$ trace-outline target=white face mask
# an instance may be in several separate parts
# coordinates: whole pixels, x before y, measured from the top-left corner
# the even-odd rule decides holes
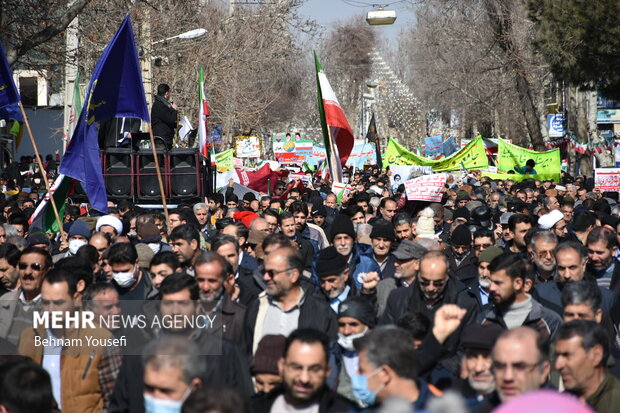
[[[132,285],[135,280],[136,274],[135,276],[135,271],[130,271],[128,272],[114,272],[112,273],[114,281],[122,288],[126,288]]]
[[[148,247],[152,250],[154,254],[156,254],[160,251],[161,245],[160,243],[147,243]]]
[[[137,232],[133,231],[135,232],[129,232],[128,231],[127,236],[131,238],[132,237],[137,237]]]
[[[41,179],[35,178],[34,181],[34,183],[38,185],[39,184],[41,183]]]
[[[87,244],[87,242],[83,240],[79,239],[74,239],[69,241],[69,246],[68,244],[69,251],[71,255],[76,255],[80,247]]]
[[[347,336],[344,335],[340,333],[338,333],[338,344],[343,348],[348,351],[355,351],[355,349],[353,343],[355,339],[363,337],[368,331],[368,327],[366,327],[364,331],[360,333]]]
[[[160,399],[144,392],[144,403],[145,413],[180,413],[181,411],[182,405],[192,391],[189,387],[184,396],[179,400],[172,400]]]

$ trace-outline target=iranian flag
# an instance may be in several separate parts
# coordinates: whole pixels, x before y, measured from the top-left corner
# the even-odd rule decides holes
[[[204,91],[204,79],[203,68],[200,68],[199,87],[199,116],[198,129],[200,149],[200,152],[206,159],[209,155],[207,145],[208,129],[207,122],[207,118],[210,114],[209,109]]]
[[[345,115],[317,57],[315,51],[314,56],[316,68],[317,84],[317,96],[322,128],[324,138],[327,157],[331,171],[331,174],[335,182],[342,182],[342,169],[350,155],[354,144],[354,135]]]

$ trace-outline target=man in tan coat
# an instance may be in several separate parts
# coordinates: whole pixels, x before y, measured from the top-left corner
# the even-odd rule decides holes
[[[36,323],[22,332],[19,344],[19,353],[39,363],[50,374],[54,396],[61,410],[75,412],[99,412],[107,408],[121,362],[120,356],[116,355],[120,348],[121,343],[117,341],[117,348],[112,341],[112,334],[104,329],[90,326],[85,322],[76,308],[74,301],[77,289],[77,279],[64,270],[54,269],[45,276],[41,289],[41,310],[38,314],[43,318],[47,315],[52,321],[52,314],[61,315],[60,322],[65,328],[55,328],[50,324],[46,326],[44,322]],[[68,314],[79,316],[76,324],[70,326],[66,323]]]

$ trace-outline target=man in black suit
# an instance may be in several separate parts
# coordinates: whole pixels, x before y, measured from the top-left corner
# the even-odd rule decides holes
[[[151,120],[153,132],[153,136],[162,138],[167,150],[172,147],[173,139],[177,125],[178,108],[176,104],[170,101],[171,95],[170,87],[166,84],[160,84],[157,89],[157,93],[151,109]]]

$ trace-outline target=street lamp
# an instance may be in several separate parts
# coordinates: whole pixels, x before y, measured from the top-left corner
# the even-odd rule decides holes
[[[196,39],[205,36],[209,30],[202,28],[198,28],[173,36],[153,42],[147,43],[144,47],[145,53],[141,54],[142,62],[141,61],[143,76],[143,81],[147,103],[151,107],[153,98],[152,71],[152,62],[153,58],[160,59],[159,61],[165,61],[165,58],[161,57],[154,57],[151,55],[153,51],[153,46],[177,39]],[[150,23],[147,19],[144,24],[145,24],[143,31],[147,33],[146,38],[150,37]]]
[[[202,37],[207,34],[208,30],[202,28],[198,28],[167,38],[153,42],[152,41],[152,45],[163,43],[175,39],[194,39]]]
[[[367,13],[367,17],[366,19],[369,25],[390,25],[394,23],[396,19],[396,12],[393,10],[384,10],[380,6],[379,9],[370,11]]]

